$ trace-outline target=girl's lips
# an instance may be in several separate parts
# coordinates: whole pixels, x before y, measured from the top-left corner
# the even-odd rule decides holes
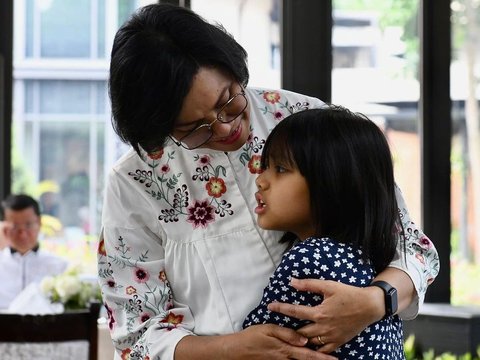
[[[255,209],[254,212],[258,215],[259,215],[265,212],[266,205],[262,198],[262,195],[258,192],[256,192],[255,195],[256,200],[258,205]]]
[[[238,126],[229,137],[219,140],[216,141],[216,142],[229,145],[237,141],[240,137],[242,133],[242,124],[241,122]]]

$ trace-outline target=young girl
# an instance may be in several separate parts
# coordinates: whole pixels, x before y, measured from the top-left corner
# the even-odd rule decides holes
[[[292,278],[314,278],[338,281],[360,287],[369,286],[376,274],[384,270],[394,257],[401,228],[396,199],[392,159],[388,144],[382,132],[374,123],[364,116],[336,106],[302,111],[288,117],[275,127],[267,139],[262,157],[262,172],[256,180],[258,191],[256,195],[258,224],[265,229],[286,231],[282,240],[297,244],[286,252],[264,291],[261,303],[245,318],[244,327],[259,324],[272,323],[295,329],[305,326],[309,321],[294,318],[270,311],[267,306],[272,302],[285,302],[313,306],[322,303],[322,297],[317,294],[298,291],[289,285]],[[391,315],[371,325],[332,354],[340,359],[404,359],[402,322],[397,315]],[[320,347],[329,341],[326,337],[318,336],[309,340],[312,346]]]

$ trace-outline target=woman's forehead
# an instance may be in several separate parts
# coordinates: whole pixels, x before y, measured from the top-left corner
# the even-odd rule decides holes
[[[206,114],[216,107],[230,87],[232,82],[231,78],[227,76],[224,72],[214,68],[208,68],[202,67],[193,78],[192,85],[183,102],[181,110],[178,117],[179,121],[178,125],[183,125],[204,118]]]

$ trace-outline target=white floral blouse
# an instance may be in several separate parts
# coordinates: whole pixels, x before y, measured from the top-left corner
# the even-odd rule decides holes
[[[247,88],[247,96],[250,104],[251,134],[246,144],[238,151],[227,153],[203,149],[188,151],[171,143],[158,152],[146,155],[143,160],[132,150],[120,159],[109,174],[103,210],[103,233],[98,252],[98,271],[117,359],[173,359],[176,343],[185,336],[193,334],[202,335],[225,334],[241,330],[244,318],[259,302],[264,288],[282,257],[284,246],[278,243],[280,233],[260,229],[255,222],[255,179],[260,170],[260,157],[266,137],[277,122],[294,112],[308,108],[320,107],[323,103],[317,99],[286,91],[269,91],[261,89]],[[409,274],[416,287],[418,299],[402,316],[409,318],[415,315],[428,285],[436,276],[439,268],[438,255],[432,243],[410,220],[402,197],[399,191],[398,201],[406,233],[407,265],[399,248],[397,259],[390,265],[402,269]]]

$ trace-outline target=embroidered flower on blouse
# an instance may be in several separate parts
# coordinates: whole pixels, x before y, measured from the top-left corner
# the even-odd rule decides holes
[[[170,330],[177,327],[183,320],[184,316],[182,315],[176,315],[172,312],[169,312],[167,316],[162,320],[158,323],[167,324],[167,328]]]
[[[125,348],[127,349],[122,350],[121,357],[122,360],[129,360],[130,358],[130,354],[132,350],[129,348]]]
[[[218,198],[223,195],[226,191],[227,189],[224,180],[220,178],[215,177],[211,177],[205,187],[208,193],[208,195]]]
[[[200,226],[206,228],[208,223],[214,222],[215,218],[214,211],[215,211],[214,207],[210,205],[208,200],[200,201],[196,200],[193,205],[187,208],[188,213],[187,222],[192,223],[194,228],[196,228]]]
[[[170,170],[170,166],[167,164],[163,164],[165,165],[162,165],[160,169],[163,174],[165,174],[169,172]]]
[[[156,160],[160,159],[163,155],[164,154],[164,150],[162,147],[161,149],[154,151],[150,153],[148,153],[148,157],[151,159]]]
[[[135,294],[137,292],[136,288],[132,286],[128,286],[126,289],[126,294],[131,295]]]
[[[136,267],[134,270],[135,281],[139,283],[144,283],[148,280],[150,276],[148,272],[144,269],[139,267]]]
[[[105,256],[106,256],[105,243],[103,238],[99,243],[98,248],[98,254]]]
[[[210,157],[208,155],[204,155],[200,157],[198,161],[200,165],[206,165],[210,164]]]
[[[424,255],[422,255],[418,253],[416,254],[415,255],[415,256],[419,262],[423,264],[424,266],[425,264],[425,260],[423,256]]]
[[[284,118],[284,114],[280,111],[276,111],[274,114],[275,119],[280,120],[282,120]]]
[[[107,313],[108,323],[109,329],[112,330],[114,326],[115,322],[114,315],[113,317],[113,312],[109,306],[105,303],[104,305]]]
[[[151,315],[150,314],[145,312],[146,313],[141,314],[140,318],[140,322],[143,323],[147,321],[151,318]]]
[[[263,172],[262,168],[261,167],[261,155],[252,155],[248,163],[248,166],[250,173],[255,174],[259,174]]]
[[[420,239],[419,243],[422,248],[427,250],[431,248],[432,246],[432,244],[428,237],[424,236]]]
[[[266,91],[265,93],[264,91],[263,97],[265,100],[266,101],[272,104],[273,104],[277,103],[280,99],[280,94],[277,92],[270,92]]]

